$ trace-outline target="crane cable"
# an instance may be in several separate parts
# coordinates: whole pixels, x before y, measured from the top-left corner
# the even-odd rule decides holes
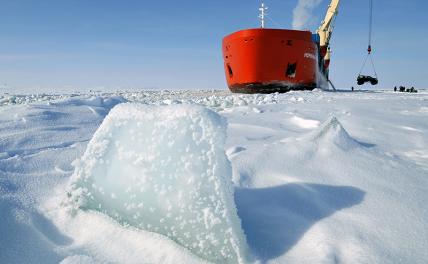
[[[368,46],[367,51],[368,53],[360,70],[359,74],[360,76],[362,72],[365,67],[366,64],[368,59],[370,58],[371,64],[375,74],[375,75],[377,79],[377,74],[373,60],[371,55],[372,49],[371,43],[372,41],[372,33],[373,15],[373,0],[369,0],[369,29]]]
[[[377,79],[377,74],[373,60],[373,59],[370,53],[368,53],[361,68],[359,72],[359,74],[360,76],[365,67],[367,63],[367,61],[370,57],[370,60],[374,73]]]
[[[370,12],[369,17],[369,31],[368,48],[368,52],[370,55],[371,51],[371,47],[372,33],[372,29],[373,13],[373,0],[369,0],[369,8]]]

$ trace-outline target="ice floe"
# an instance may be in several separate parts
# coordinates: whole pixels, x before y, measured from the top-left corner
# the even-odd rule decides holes
[[[202,258],[215,263],[245,263],[249,257],[246,242],[236,210],[234,199],[230,164],[224,152],[224,143],[226,134],[226,121],[214,112],[199,106],[180,105],[166,106],[150,106],[138,104],[122,104],[115,107],[105,119],[88,145],[86,152],[77,166],[73,177],[69,200],[75,209],[94,210],[107,214],[121,223],[164,235],[183,246]]]

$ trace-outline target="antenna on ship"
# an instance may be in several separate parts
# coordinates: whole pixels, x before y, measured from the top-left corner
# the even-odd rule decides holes
[[[269,8],[266,6],[265,5],[263,1],[261,4],[261,7],[259,9],[260,12],[259,17],[261,24],[261,28],[265,28],[265,17],[267,16],[267,12],[265,11]]]

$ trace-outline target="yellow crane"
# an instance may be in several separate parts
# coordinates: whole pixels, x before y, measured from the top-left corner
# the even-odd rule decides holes
[[[320,39],[320,45],[321,51],[324,57],[324,61],[329,61],[330,59],[331,54],[329,44],[334,28],[334,23],[337,16],[340,3],[340,0],[332,0],[328,7],[326,15],[320,26],[317,30],[316,33],[319,35]]]

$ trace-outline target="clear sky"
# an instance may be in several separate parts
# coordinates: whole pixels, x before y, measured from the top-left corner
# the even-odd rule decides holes
[[[0,0],[0,86],[6,84],[11,87],[31,89],[60,89],[72,87],[76,89],[106,88],[199,89],[226,89],[221,51],[221,41],[224,36],[237,30],[260,26],[257,18],[260,1],[255,0],[229,1],[222,0],[206,1],[76,0]],[[373,47],[381,88],[389,88],[395,85],[404,85],[427,88],[426,81],[428,74],[428,15],[428,0],[375,0]],[[338,87],[347,88],[353,85],[365,55],[367,43],[368,0],[343,0],[331,45],[333,51],[331,69],[331,78]],[[266,0],[270,16],[277,24],[267,20],[267,27],[291,28],[293,10],[298,0]],[[314,31],[324,16],[329,0],[324,0],[314,12],[313,23],[307,27]]]

